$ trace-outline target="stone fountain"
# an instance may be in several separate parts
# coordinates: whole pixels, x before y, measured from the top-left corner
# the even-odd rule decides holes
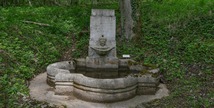
[[[47,68],[47,80],[48,85],[52,87],[54,96],[70,96],[82,100],[89,102],[102,103],[109,103],[128,100],[133,98],[137,96],[146,95],[155,95],[159,87],[158,88],[159,83],[158,78],[154,77],[158,74],[158,69],[153,69],[137,63],[133,60],[129,59],[118,59],[116,52],[116,38],[115,40],[116,32],[116,19],[114,10],[110,10],[102,9],[104,10],[93,9],[92,14],[90,18],[90,38],[88,50],[88,55],[86,58],[74,59],[70,61],[66,61],[50,64]]]
[[[114,15],[114,10],[100,10],[92,9],[92,15],[90,21],[90,40],[88,50],[88,56],[84,59],[75,59],[71,61],[67,61],[59,62],[51,64],[47,67],[47,74],[48,72],[47,80],[48,84],[55,87],[55,94],[62,95],[72,95],[83,100],[97,102],[112,102],[124,100],[129,99],[137,95],[151,94],[155,94],[159,83],[156,78],[152,77],[152,73],[147,73],[146,75],[136,76],[132,75],[145,71],[146,67],[135,63],[135,61],[128,59],[118,59],[116,53],[116,42],[115,38],[116,24],[116,19]]]

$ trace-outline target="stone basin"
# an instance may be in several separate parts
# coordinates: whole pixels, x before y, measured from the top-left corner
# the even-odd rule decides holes
[[[98,47],[94,46],[96,47],[91,47],[96,53],[102,56],[104,56],[108,54],[114,47]]]
[[[99,102],[113,102],[125,100],[129,99],[136,96],[137,95],[151,94],[155,94],[158,89],[158,79],[153,77],[149,74],[138,76],[136,76],[132,74],[127,74],[122,77],[114,78],[110,78],[104,79],[89,77],[77,72],[75,72],[75,66],[73,61],[62,61],[64,62],[59,62],[51,64],[47,67],[47,81],[50,86],[55,86],[55,94],[58,95],[72,95],[78,98],[86,101]],[[124,67],[124,62],[123,65]]]

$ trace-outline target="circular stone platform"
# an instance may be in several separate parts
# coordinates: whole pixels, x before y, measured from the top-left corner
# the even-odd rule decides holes
[[[31,98],[39,101],[43,101],[47,102],[51,104],[58,105],[64,105],[68,107],[66,108],[132,108],[142,103],[151,101],[155,99],[159,99],[161,98],[169,95],[169,91],[168,90],[164,84],[160,84],[159,87],[160,88],[155,95],[147,95],[137,96],[131,99],[124,101],[117,102],[113,103],[98,103],[88,102],[75,98],[77,97],[71,96],[67,96],[55,95],[54,92],[54,88],[49,86],[46,81],[47,75],[47,73],[42,73],[34,78],[30,83],[29,90],[30,88],[30,94]]]

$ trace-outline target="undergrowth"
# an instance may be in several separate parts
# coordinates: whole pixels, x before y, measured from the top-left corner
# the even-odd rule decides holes
[[[33,76],[45,71],[45,67],[49,64],[57,61],[61,57],[63,52],[68,48],[72,46],[72,38],[78,38],[78,35],[81,30],[89,25],[90,9],[86,7],[75,7],[71,8],[61,7],[39,7],[35,8],[27,7],[9,7],[7,8],[0,8],[0,22],[1,20],[0,29],[0,65],[0,103],[0,107],[7,107],[11,108],[15,106],[26,107],[27,102],[20,102],[24,96],[28,97],[28,82]],[[37,23],[28,23],[25,21],[35,22]],[[48,26],[41,25],[40,23],[48,25]]]
[[[124,40],[121,36],[117,35],[117,53],[119,58],[123,54],[130,54],[133,59],[143,62],[146,64],[154,64],[159,67],[163,76],[163,82],[167,84],[170,91],[170,96],[160,100],[156,100],[147,104],[142,104],[147,107],[189,107],[201,107],[212,107],[214,99],[214,89],[213,87],[214,73],[214,1],[212,0],[144,0],[142,3],[142,16],[142,35],[137,37],[131,41]],[[28,81],[36,75],[45,71],[45,67],[49,64],[58,61],[68,49],[72,49],[70,57],[71,56],[75,58],[84,57],[88,54],[87,53],[89,34],[89,27],[91,10],[91,6],[76,6],[72,7],[14,7],[0,8],[0,88],[0,107],[39,107],[37,102],[30,103],[23,98],[29,97]],[[97,8],[112,8],[116,9],[117,21],[117,25],[119,25],[119,18],[118,7],[115,5],[106,7],[98,6],[94,6]],[[25,22],[27,21],[36,22],[38,24]],[[49,24],[45,26],[38,23]]]
[[[191,108],[204,108],[213,107],[214,95],[213,81],[214,79],[214,12],[214,2],[211,0],[161,0],[156,2],[152,1],[147,1],[143,2],[142,11],[142,29],[143,35],[140,37],[136,37],[135,43],[127,46],[123,50],[129,49],[134,57],[136,57],[136,60],[143,60],[144,63],[149,64],[157,64],[159,67],[163,76],[164,83],[167,84],[170,91],[170,96],[163,99],[154,101],[146,105],[148,108],[153,107],[170,108],[174,107],[178,108],[182,107]],[[140,54],[142,56],[137,56]]]

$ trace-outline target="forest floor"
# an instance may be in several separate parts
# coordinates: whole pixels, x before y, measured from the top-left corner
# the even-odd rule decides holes
[[[165,83],[170,91],[170,96],[142,105],[149,108],[153,107],[166,108],[184,108],[210,108],[214,107],[214,21],[214,0],[169,0],[171,1],[164,0],[162,1],[145,1],[142,5],[142,13],[141,18],[142,22],[141,35],[130,41],[125,40],[118,32],[117,39],[117,54],[119,58],[124,54],[130,54],[133,59],[148,65],[154,64],[160,68],[162,77],[161,82]],[[70,60],[74,58],[86,57],[88,48],[91,6],[84,6],[63,7],[10,7],[0,8],[0,92],[0,107],[12,108],[14,107],[23,108],[35,108],[44,106],[48,107],[47,103],[34,101],[30,99],[28,86],[31,79],[44,71],[48,64],[59,61],[66,60]],[[108,8],[115,9],[117,19],[120,18],[118,5],[109,5],[101,8]],[[118,29],[120,20],[117,20]]]

